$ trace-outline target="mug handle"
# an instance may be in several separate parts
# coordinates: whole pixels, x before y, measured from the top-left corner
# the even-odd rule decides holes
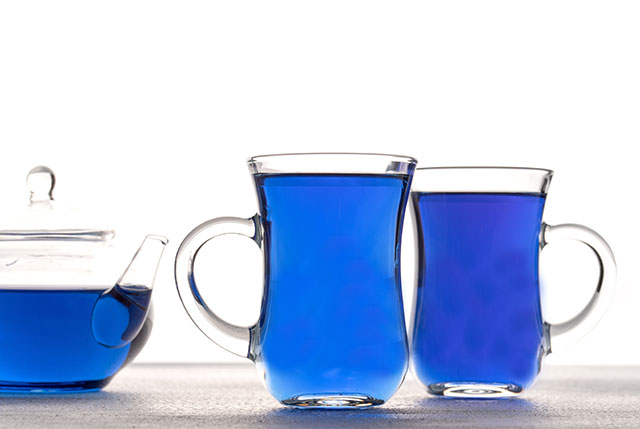
[[[177,252],[174,271],[176,284],[180,298],[185,309],[192,320],[201,331],[211,340],[228,351],[242,357],[252,359],[251,346],[251,333],[254,327],[243,327],[232,324],[224,320],[214,313],[205,302],[199,291],[195,280],[194,271],[195,259],[202,246],[212,239],[227,234],[237,234],[249,238],[262,248],[262,232],[260,220],[260,216],[257,214],[250,218],[222,217],[209,220],[196,227],[185,237]]]
[[[561,349],[577,341],[593,329],[603,316],[612,298],[617,274],[615,259],[612,251],[608,244],[598,233],[587,227],[576,224],[562,224],[554,226],[542,223],[540,246],[541,250],[548,244],[555,241],[568,240],[581,242],[590,248],[594,253],[599,263],[600,273],[597,286],[589,302],[578,314],[565,322],[554,324],[544,323],[548,333],[549,343],[547,349],[547,353]]]

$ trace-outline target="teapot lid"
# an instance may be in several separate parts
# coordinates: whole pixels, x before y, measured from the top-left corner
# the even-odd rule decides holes
[[[115,234],[113,230],[92,228],[90,223],[80,211],[63,207],[57,204],[53,197],[53,191],[56,183],[55,174],[51,169],[45,166],[37,166],[30,171],[27,176],[27,187],[30,193],[30,204],[17,215],[9,224],[0,226],[0,242],[13,241],[21,242],[40,241],[86,242],[106,243],[114,238]]]

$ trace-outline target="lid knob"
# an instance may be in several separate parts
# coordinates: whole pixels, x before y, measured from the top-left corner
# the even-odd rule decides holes
[[[30,202],[35,202],[52,201],[53,199],[52,193],[55,186],[55,176],[52,170],[45,166],[37,166],[30,171],[27,176],[27,186],[30,192]]]

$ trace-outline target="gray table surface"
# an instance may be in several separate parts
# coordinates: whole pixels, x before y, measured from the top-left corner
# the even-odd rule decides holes
[[[640,367],[546,367],[535,386],[519,398],[498,400],[458,400],[429,397],[410,375],[395,396],[381,407],[365,410],[300,410],[284,408],[269,395],[262,385],[254,368],[248,365],[154,365],[133,364],[123,370],[103,392],[57,395],[0,395],[0,427],[208,427],[377,427],[640,427]]]

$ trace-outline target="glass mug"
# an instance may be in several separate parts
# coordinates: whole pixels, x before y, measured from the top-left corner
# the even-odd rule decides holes
[[[553,171],[540,169],[459,167],[455,168],[422,168],[416,170],[411,196],[417,233],[418,263],[417,286],[412,317],[411,350],[413,372],[432,395],[468,398],[505,397],[519,394],[533,383],[539,373],[543,357],[584,335],[599,321],[609,302],[614,288],[616,272],[614,257],[607,243],[595,232],[583,226],[572,224],[551,226],[542,222],[543,207]],[[539,252],[549,243],[562,240],[575,240],[586,244],[596,254],[600,268],[600,278],[591,300],[578,315],[563,323],[550,325],[542,319],[539,296],[538,269]]]
[[[393,395],[403,381],[408,365],[409,354],[405,327],[399,268],[400,239],[405,209],[416,161],[408,157],[372,154],[284,154],[253,157],[247,161],[253,177],[259,205],[259,213],[248,219],[228,217],[212,219],[195,228],[184,240],[177,253],[175,269],[176,283],[183,305],[194,322],[211,340],[229,351],[255,362],[270,393],[284,405],[302,408],[331,407],[364,407],[382,404]],[[224,234],[239,234],[250,238],[263,250],[265,273],[261,312],[257,323],[250,327],[235,326],[219,318],[202,299],[194,275],[194,261],[199,250],[207,241]]]

